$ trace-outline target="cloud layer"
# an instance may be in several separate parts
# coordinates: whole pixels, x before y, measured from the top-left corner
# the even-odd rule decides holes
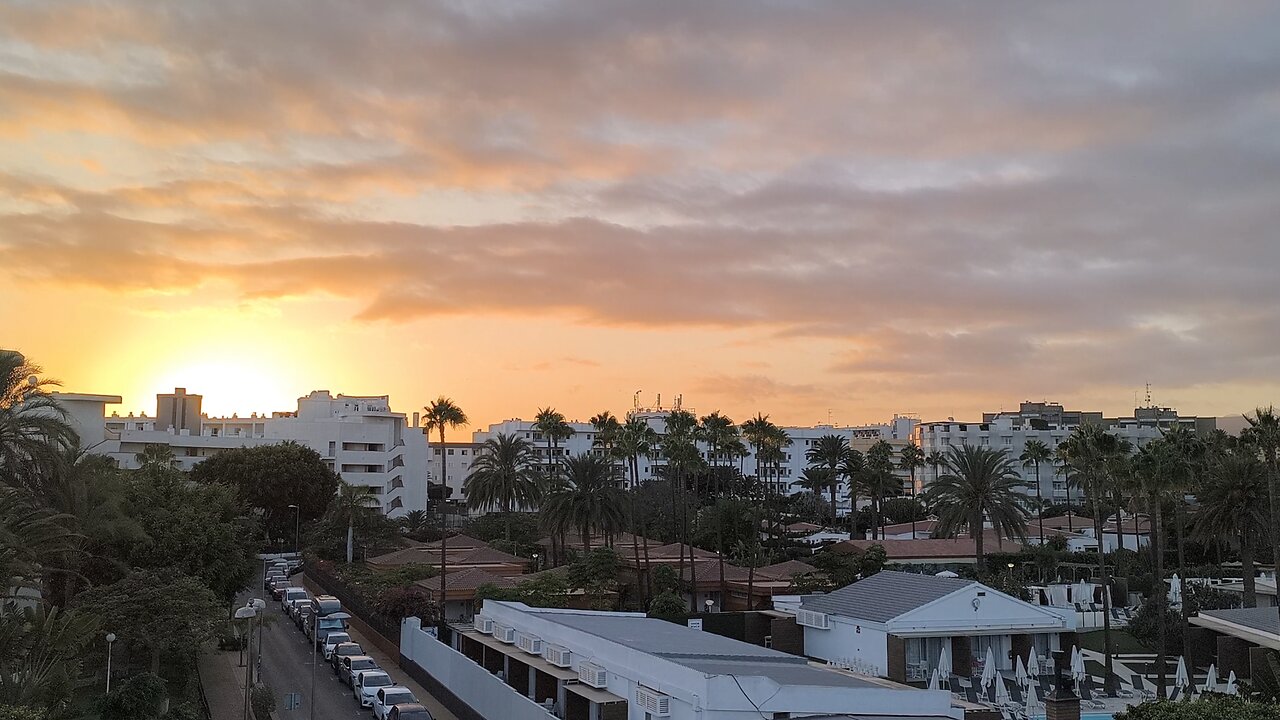
[[[683,2],[378,3],[78,2],[5,4],[0,10],[0,140],[8,150],[0,171],[0,277],[17,286],[94,288],[115,293],[222,294],[231,302],[341,299],[354,322],[397,328],[447,317],[508,316],[647,331],[692,327],[715,333],[749,331],[759,344],[789,343],[813,362],[760,369],[744,361],[701,380],[707,391],[813,404],[822,387],[878,387],[905,400],[956,387],[994,400],[1043,388],[1067,395],[1152,381],[1171,389],[1273,382],[1280,351],[1280,216],[1280,7],[1268,2],[1026,4]]]

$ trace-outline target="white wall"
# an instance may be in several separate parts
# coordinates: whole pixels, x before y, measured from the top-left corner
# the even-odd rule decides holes
[[[507,720],[548,720],[555,717],[545,711],[543,707],[516,691],[499,678],[422,630],[420,620],[416,617],[403,620],[401,631],[401,655],[415,663],[483,717]]]
[[[887,634],[882,626],[863,625],[835,616],[830,616],[830,629],[825,630],[804,626],[805,655],[843,665],[847,665],[878,676],[887,676]]]

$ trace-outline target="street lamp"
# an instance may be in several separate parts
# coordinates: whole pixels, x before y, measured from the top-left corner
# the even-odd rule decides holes
[[[300,506],[296,504],[290,504],[288,507],[295,510],[295,554],[300,556]]]
[[[709,598],[705,600],[706,612],[710,614],[714,605],[714,600]]]
[[[110,694],[111,676],[112,652],[113,644],[117,638],[116,634],[108,632],[105,637],[108,645],[108,657],[106,673],[106,693]]]
[[[257,624],[258,628],[257,633],[257,644],[255,672],[257,680],[260,681],[262,642],[263,626],[263,622],[260,618]],[[266,608],[266,603],[264,599],[260,598],[251,598],[249,603],[260,615]]]
[[[249,720],[251,700],[250,702],[252,688],[253,652],[252,644],[250,644],[250,658],[246,668],[245,696],[243,709],[243,713],[244,720]],[[248,620],[250,623],[250,631],[252,634],[252,624],[258,613],[257,608],[252,604],[236,609],[235,616],[236,620]]]
[[[533,562],[533,569],[536,573],[539,569],[538,561],[539,557],[539,553],[534,552],[532,556]]]

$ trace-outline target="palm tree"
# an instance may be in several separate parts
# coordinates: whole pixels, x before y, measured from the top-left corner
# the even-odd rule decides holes
[[[1248,424],[1244,434],[1247,439],[1260,450],[1266,463],[1268,495],[1270,511],[1270,537],[1273,553],[1273,567],[1280,568],[1280,465],[1278,459],[1280,452],[1280,415],[1273,406],[1255,408],[1254,418],[1244,416]]]
[[[86,647],[99,637],[100,619],[95,616],[54,607],[8,605],[0,614],[0,637],[4,638],[6,651],[0,658],[0,702],[7,706],[31,706],[32,717],[44,716],[33,707],[48,702],[51,697],[64,698],[68,690],[78,682]]]
[[[1049,462],[1053,457],[1053,451],[1048,445],[1037,439],[1031,439],[1026,442],[1023,453],[1018,457],[1024,468],[1034,466],[1035,472],[1035,485],[1037,497],[1037,514],[1039,525],[1039,542],[1042,546],[1046,541],[1043,522],[1044,504],[1041,483],[1040,467],[1042,462]]]
[[[793,486],[798,486],[812,492],[820,498],[833,486],[839,483],[835,479],[835,474],[828,468],[816,465],[812,465],[801,470],[800,478],[789,483]],[[835,505],[831,504],[828,518],[834,526],[835,514]]]
[[[946,470],[929,489],[926,494],[938,517],[935,534],[940,537],[953,537],[965,529],[975,541],[975,554],[978,567],[982,568],[983,557],[984,521],[989,519],[998,537],[1025,539],[1028,513],[1023,492],[1026,485],[1006,453],[985,447],[951,447],[946,457]]]
[[[1154,598],[1157,608],[1158,639],[1156,657],[1158,697],[1165,698],[1166,671],[1167,593],[1161,590],[1164,579],[1164,559],[1162,515],[1163,505],[1179,483],[1175,473],[1181,468],[1175,450],[1165,441],[1158,439],[1140,449],[1132,464],[1133,475],[1137,484],[1137,488],[1144,498],[1150,520],[1150,548],[1157,587]]]
[[[771,433],[776,429],[776,425],[769,421],[769,417],[758,412],[755,416],[742,424],[741,429],[742,435],[751,447],[755,457],[756,477],[761,480],[761,469],[762,461],[761,452]]]
[[[664,417],[666,433],[661,442],[663,454],[667,461],[667,473],[672,482],[673,521],[677,507],[679,508],[681,533],[677,576],[683,577],[685,549],[689,542],[689,527],[687,503],[683,501],[686,490],[686,473],[695,468],[703,461],[695,443],[696,417],[687,411],[677,409],[670,412]],[[692,565],[692,555],[690,550],[690,562]]]
[[[879,538],[881,534],[881,509],[883,500],[886,496],[899,494],[901,490],[901,483],[894,474],[893,447],[886,440],[879,440],[868,449],[866,456],[866,470],[864,474],[864,485],[868,491],[869,498],[872,502],[873,520],[873,538]]]
[[[851,504],[849,528],[852,535],[857,533],[858,511],[857,507],[859,487],[865,484],[865,476],[867,471],[865,458],[863,454],[854,448],[850,448],[844,457],[839,468],[839,474],[845,478],[849,488],[849,497]]]
[[[552,526],[561,530],[574,529],[580,532],[583,542],[584,553],[590,554],[592,531],[597,529],[604,536],[615,534],[624,526],[625,514],[617,467],[607,458],[589,454],[583,454],[564,459],[562,463],[564,474],[564,486],[547,497],[542,507]]]
[[[438,433],[441,457],[441,480],[442,494],[440,502],[441,510],[440,571],[439,594],[442,603],[440,617],[443,626],[445,616],[443,610],[443,600],[446,596],[445,579],[447,572],[447,543],[448,531],[444,503],[444,498],[447,493],[447,453],[445,447],[446,429],[453,429],[468,424],[467,414],[451,399],[441,395],[424,409],[423,424],[425,432],[429,435],[433,430]]]
[[[176,466],[177,461],[171,446],[166,444],[158,443],[150,443],[145,445],[142,451],[134,455],[141,469],[170,469]]]
[[[818,438],[806,452],[806,458],[810,467],[823,471],[808,477],[824,477],[828,483],[825,489],[830,491],[833,526],[837,510],[837,493],[839,485],[839,469],[850,449],[848,439],[840,435],[827,434]],[[825,488],[811,488],[815,492],[821,494]]]
[[[353,562],[354,544],[354,528],[357,522],[378,505],[377,500],[373,496],[368,487],[353,485],[340,479],[337,493],[330,507],[336,519],[347,523],[346,543],[346,560],[348,564]]]
[[[1179,576],[1185,578],[1187,574],[1185,557],[1186,515],[1186,495],[1198,493],[1199,479],[1204,475],[1204,466],[1207,453],[1207,444],[1193,431],[1183,426],[1177,426],[1163,432],[1163,439],[1175,452],[1183,467],[1178,476],[1183,482],[1173,495],[1177,541],[1177,560]],[[1189,617],[1191,606],[1187,603],[1182,603],[1180,607],[1183,621],[1183,647],[1190,647],[1191,642]]]
[[[1114,696],[1116,688],[1113,667],[1113,648],[1111,636],[1111,580],[1105,557],[1103,526],[1103,491],[1111,480],[1110,473],[1114,468],[1113,458],[1123,449],[1117,437],[1106,432],[1097,425],[1087,423],[1076,427],[1057,449],[1057,453],[1070,482],[1075,482],[1084,488],[1092,504],[1100,579],[1103,587],[1103,633],[1104,639],[1105,685],[1107,693]]]
[[[1210,543],[1225,539],[1239,552],[1244,582],[1244,603],[1246,607],[1256,607],[1256,592],[1254,554],[1259,538],[1263,537],[1270,518],[1265,508],[1268,490],[1268,469],[1250,452],[1226,452],[1212,463],[1202,493],[1198,494],[1199,511],[1196,516],[1196,533],[1203,542]]]
[[[29,362],[18,352],[0,349],[0,482],[38,492],[40,483],[54,472],[59,453],[79,445],[78,437],[68,421],[66,412],[50,394],[50,388],[57,386],[58,381],[40,377],[42,370],[39,366]]]
[[[899,468],[908,472],[910,477],[911,497],[914,501],[919,491],[916,485],[916,471],[925,465],[925,459],[922,450],[914,444],[909,444],[901,450],[898,464]],[[915,539],[916,522],[914,508],[912,514],[912,539]]]
[[[425,510],[418,509],[409,512],[400,518],[400,524],[406,533],[413,533],[425,528],[428,522],[428,517]]]
[[[511,514],[516,507],[527,508],[534,506],[540,498],[542,488],[541,475],[533,466],[536,460],[535,449],[530,442],[515,434],[498,433],[496,437],[487,439],[481,446],[471,464],[471,472],[464,481],[463,490],[470,509],[498,508],[506,515],[505,539],[511,541]]]
[[[637,504],[637,496],[639,492],[639,459],[641,455],[649,456],[657,446],[660,439],[656,431],[642,418],[631,415],[618,431],[613,449],[614,453],[623,459],[630,473],[631,487],[629,494],[631,507],[633,558],[638,569],[642,567],[647,571],[643,573],[644,581],[640,583],[641,607],[647,606],[648,590],[647,586],[649,561],[648,542],[648,528],[641,525]],[[643,536],[644,554],[644,566],[640,561],[639,536]]]
[[[738,437],[738,429],[728,416],[721,415],[718,410],[701,418],[700,423],[694,430],[694,438],[703,442],[708,446],[708,457],[717,486],[711,493],[722,493],[722,488],[718,486],[720,478],[714,470],[719,467],[720,454],[723,447]]]
[[[592,446],[603,450],[605,455],[609,456],[622,428],[622,423],[610,411],[606,410],[591,417],[588,422],[592,425],[595,431],[595,435]]]
[[[566,440],[574,435],[575,431],[568,423],[563,414],[550,407],[539,409],[535,417],[534,428],[543,435],[547,442],[547,456],[546,467],[548,477],[551,477],[560,470],[559,444],[560,440]]]
[[[945,455],[941,452],[937,450],[932,451],[926,456],[925,461],[933,470],[934,480],[938,479],[939,468],[945,464]]]
[[[56,559],[78,551],[82,537],[72,530],[74,517],[53,512],[41,504],[25,490],[0,485],[0,580],[3,584],[3,592],[20,589],[37,590],[42,589],[43,576]],[[4,595],[3,599],[11,599],[10,595]]]

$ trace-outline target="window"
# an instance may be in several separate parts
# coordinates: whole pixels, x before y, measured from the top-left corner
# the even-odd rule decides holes
[[[328,444],[328,453],[330,457],[336,454],[336,442],[331,440]]]
[[[440,456],[442,454],[440,449],[438,448],[434,450],[434,453],[436,456]]]
[[[451,456],[455,454],[454,449],[450,448],[449,450],[448,448],[448,455]]]
[[[467,449],[462,449],[461,451],[461,455],[466,456],[468,453]]]

